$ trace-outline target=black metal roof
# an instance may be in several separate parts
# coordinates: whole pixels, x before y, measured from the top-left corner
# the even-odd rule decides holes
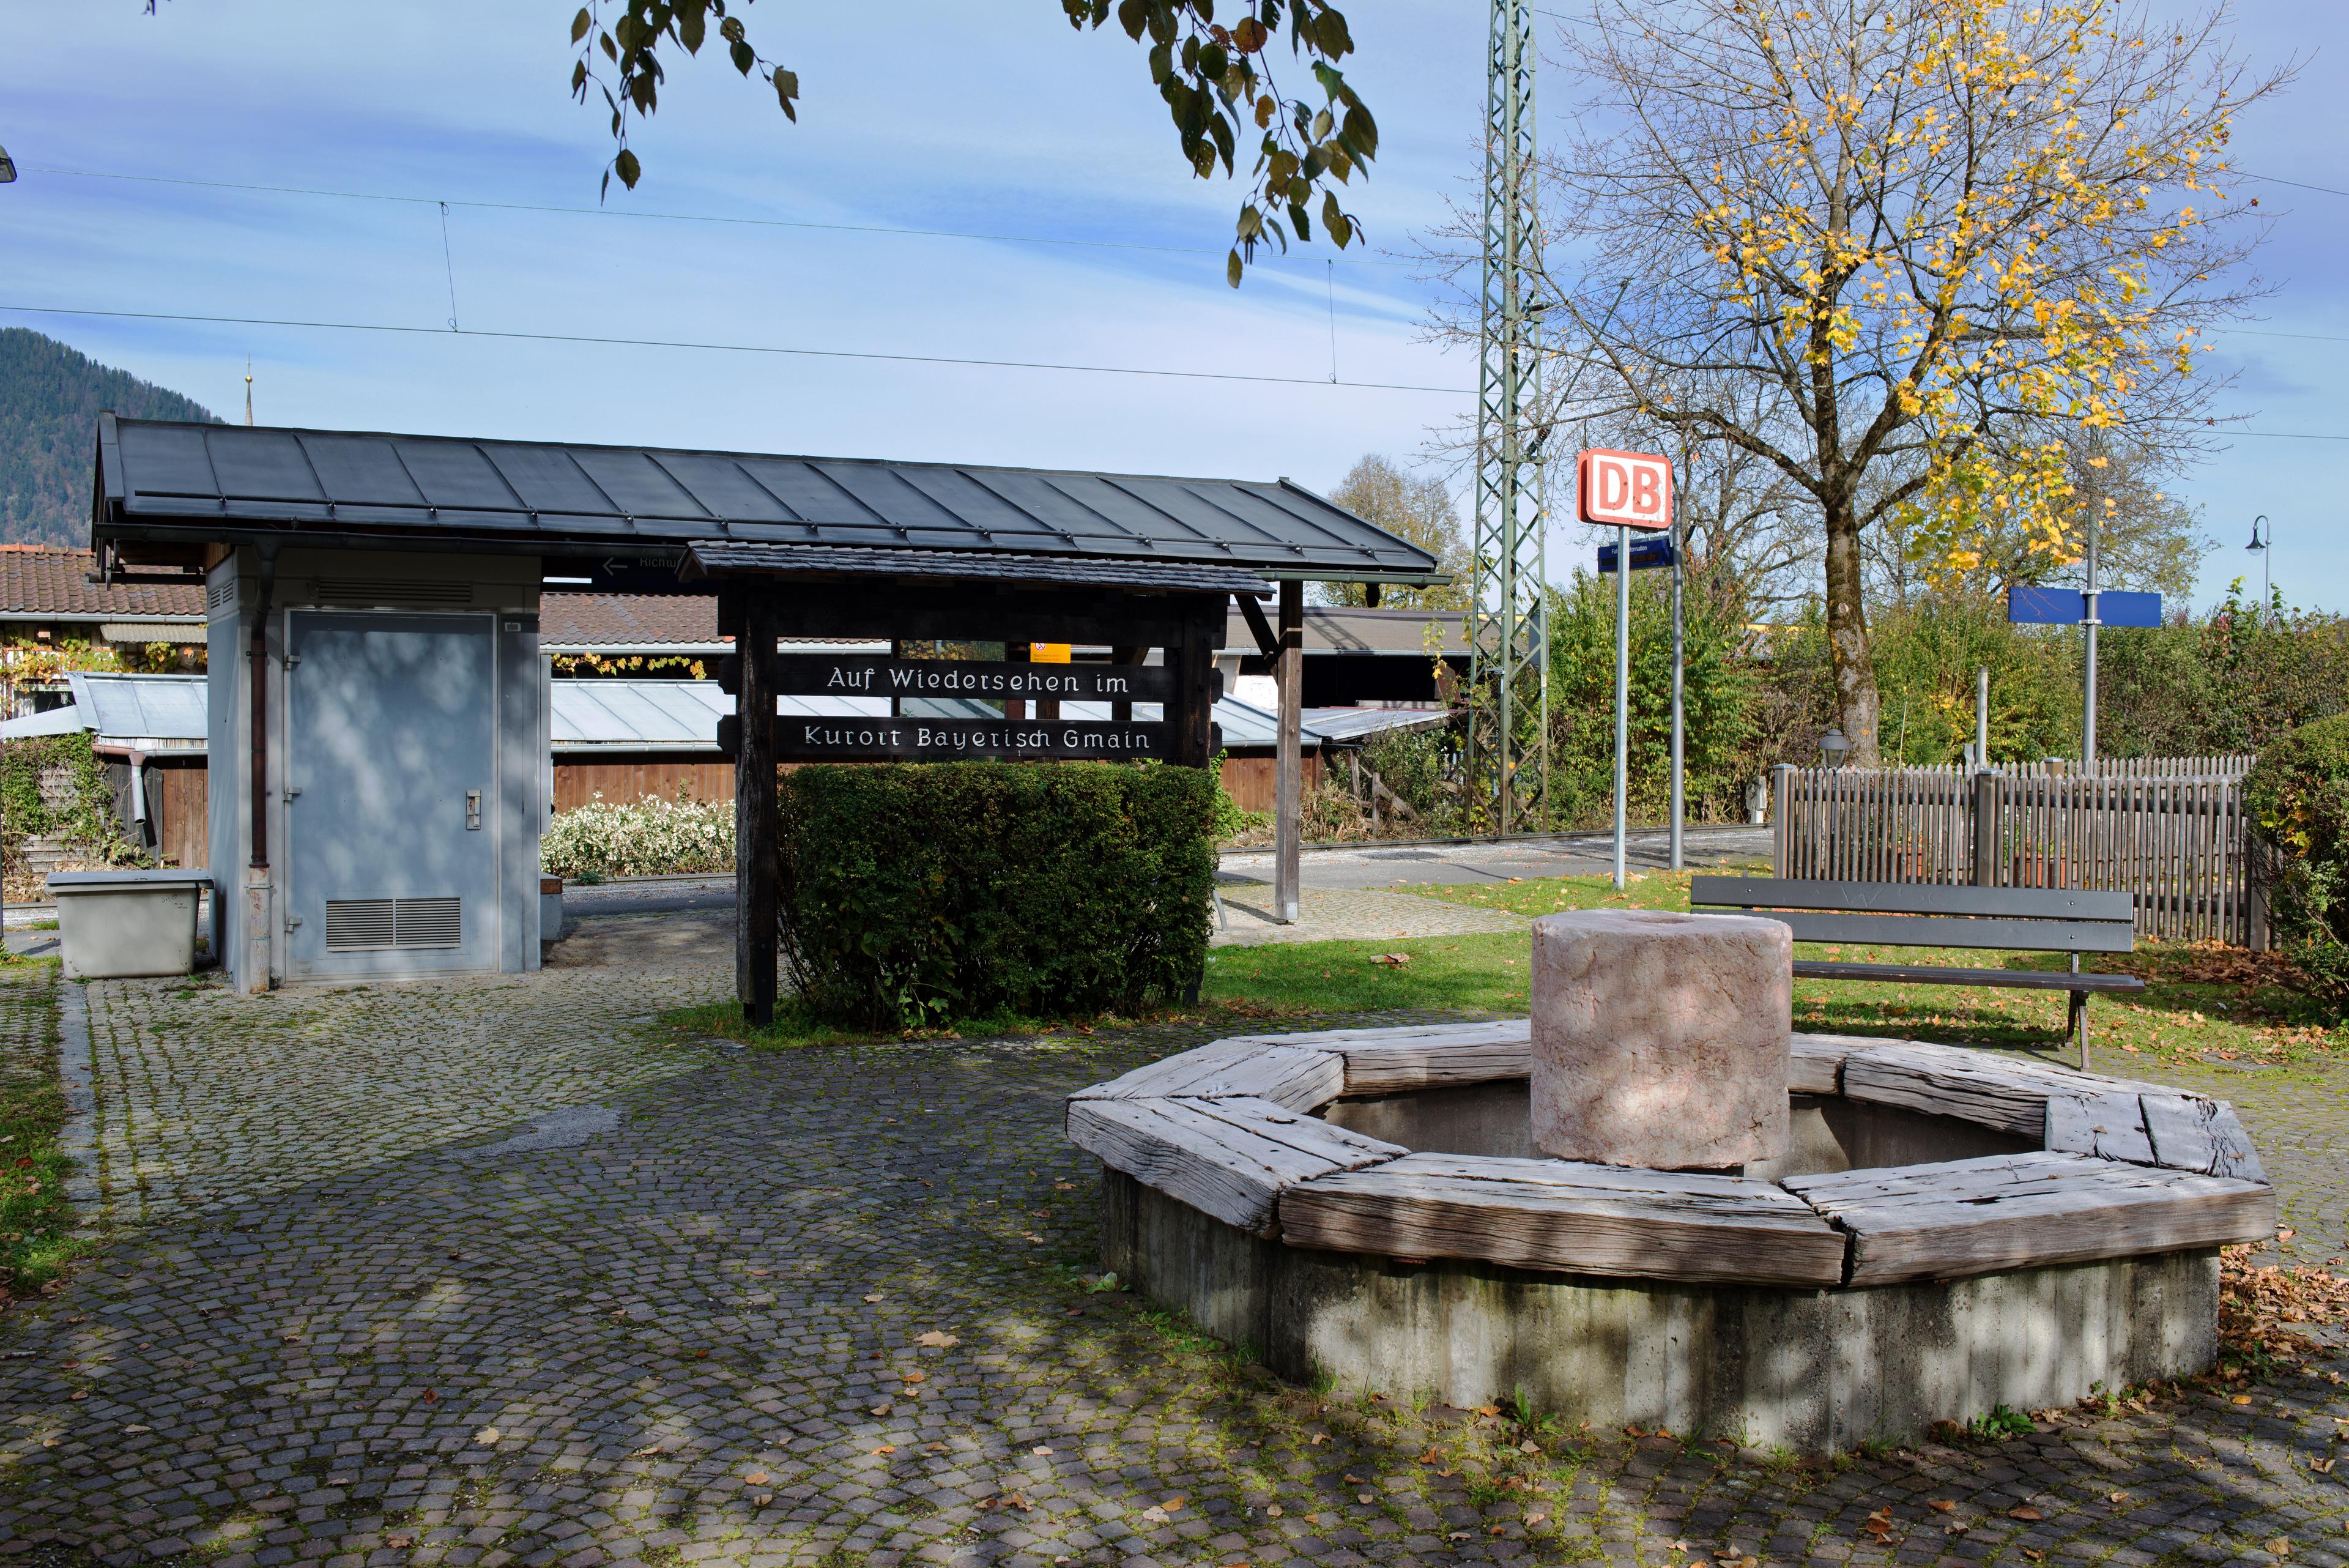
[[[1274,590],[1258,574],[1243,568],[1171,561],[1050,556],[1022,554],[821,545],[703,544],[689,547],[680,574],[685,579],[740,575],[879,576],[893,579],[1007,580],[1058,586],[1100,587],[1268,597]]]
[[[708,543],[876,546],[900,550],[1117,557],[1233,566],[1269,576],[1413,582],[1437,576],[1433,556],[1293,483],[1236,481],[139,421],[105,414],[100,421],[93,541],[418,543],[441,547],[676,559],[688,545]]]

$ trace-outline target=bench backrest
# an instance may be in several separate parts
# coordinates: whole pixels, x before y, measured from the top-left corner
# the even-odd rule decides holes
[[[2134,945],[2134,898],[2126,891],[2003,888],[1709,876],[1692,878],[1690,907],[1697,912],[1759,914],[1789,924],[1797,941],[2075,952],[2128,952]]]

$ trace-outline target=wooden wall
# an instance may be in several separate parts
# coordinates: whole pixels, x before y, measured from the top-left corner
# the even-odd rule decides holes
[[[193,765],[150,765],[146,771],[150,823],[156,839],[156,853],[164,863],[184,868],[200,868],[208,866],[207,779],[202,761]]]
[[[1226,756],[1221,775],[1224,787],[1244,811],[1269,812],[1274,808],[1277,782],[1277,763],[1275,756]],[[1303,788],[1309,792],[1318,786],[1321,776],[1321,758],[1317,750],[1303,752]]]
[[[553,808],[559,813],[593,803],[599,793],[605,803],[624,804],[657,797],[674,801],[688,797],[704,802],[733,800],[735,766],[730,760],[650,760],[596,762],[555,761],[553,770]]]

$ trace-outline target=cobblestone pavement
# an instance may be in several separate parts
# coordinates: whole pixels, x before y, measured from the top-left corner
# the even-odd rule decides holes
[[[1504,1417],[1288,1390],[1115,1291],[1092,1291],[1093,1172],[1058,1133],[1062,1094],[1204,1037],[1202,1027],[775,1053],[728,1051],[643,1023],[663,1006],[724,994],[724,964],[696,950],[682,959],[614,922],[603,961],[511,980],[233,999],[203,986],[117,981],[87,988],[112,1240],[65,1288],[0,1320],[0,1547],[21,1562],[604,1568],[695,1564],[1395,1563],[2014,1564],[2342,1563],[2349,1469],[2340,1389],[2313,1376],[2049,1423],[2029,1436],[1799,1464],[1660,1436],[1522,1429]]]
[[[1219,888],[1226,924],[1210,939],[1216,946],[1238,946],[1350,939],[1374,940],[1523,930],[1530,925],[1528,918],[1506,911],[1474,909],[1421,896],[1374,889],[1300,888],[1298,922],[1285,926],[1273,919],[1271,888],[1255,885],[1224,883]]]

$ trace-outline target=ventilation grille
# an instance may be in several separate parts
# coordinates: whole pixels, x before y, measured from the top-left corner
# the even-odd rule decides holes
[[[471,606],[473,601],[473,586],[469,582],[428,580],[319,578],[316,585],[316,597],[319,604],[342,607],[367,607],[393,605]]]
[[[234,577],[224,577],[221,580],[207,584],[206,600],[209,610],[217,610],[226,607],[234,601],[236,595]]]
[[[329,953],[418,949],[453,949],[462,945],[461,900],[454,896],[442,898],[328,900],[326,907],[326,948]]]

